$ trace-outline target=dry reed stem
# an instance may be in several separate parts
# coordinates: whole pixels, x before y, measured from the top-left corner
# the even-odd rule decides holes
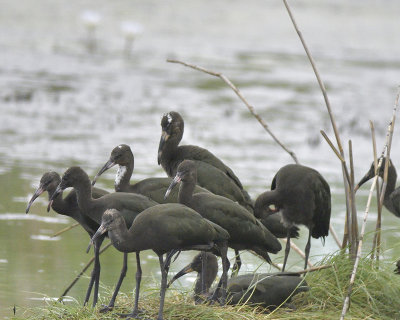
[[[62,302],[64,296],[68,295],[67,294],[70,290],[73,287],[83,274],[90,266],[94,261],[96,257],[92,257],[85,266],[82,270],[75,278],[71,283],[65,290],[61,295],[58,300],[60,302]],[[113,244],[110,242],[99,251],[99,255],[103,253],[106,250]]]
[[[376,225],[376,231],[375,231],[373,240],[371,258],[373,260],[375,256],[375,250],[376,252],[376,257],[377,263],[379,260],[379,252],[380,242],[381,236],[380,238],[381,225],[382,205],[379,200],[378,202],[377,200],[377,209],[378,213]],[[377,168],[378,164],[377,153],[376,143],[375,130],[374,125],[372,121],[370,121],[370,125],[372,142],[373,147],[374,167],[374,172],[377,173]],[[376,189],[377,199],[380,199],[380,195],[379,180],[377,180]]]
[[[196,65],[191,64],[181,61],[173,59],[167,59],[167,62],[181,64],[185,66],[208,74],[219,78],[225,82],[236,94],[249,110],[252,115],[256,118],[263,127],[269,134],[277,144],[289,154],[297,165],[299,163],[296,156],[294,152],[288,149],[273,133],[269,128],[266,122],[262,119],[260,115],[256,113],[254,107],[249,104],[240,91],[226,76],[221,73],[212,71]]]
[[[51,236],[52,238],[60,235],[63,233],[72,229],[79,225],[79,223],[74,223],[76,224],[73,224],[67,227],[62,229],[55,233]]]
[[[370,205],[372,197],[372,193],[375,188],[378,177],[377,171],[371,186],[368,199],[367,204],[364,215],[362,227],[359,241],[358,246],[357,255],[351,275],[348,291],[348,293],[344,301],[343,306],[341,317],[340,320],[344,319],[350,303],[350,298],[352,290],[355,280],[357,270],[361,256],[361,252],[366,226],[367,219]],[[387,155],[390,155],[390,151],[391,143],[396,116],[397,107],[399,102],[400,92],[399,88],[396,96],[395,103],[391,120],[389,124],[387,133],[385,146],[384,146],[381,158],[378,165],[378,170],[380,168],[385,150]],[[386,173],[386,180],[387,178],[387,171]],[[385,163],[388,165],[388,162]],[[384,187],[383,190],[384,193]]]
[[[357,252],[357,247],[355,246],[353,247],[354,244],[357,245],[358,239],[358,229],[357,214],[355,202],[354,181],[354,171],[353,158],[352,143],[350,139],[349,144],[349,148],[350,170],[350,186],[349,186],[351,209],[351,225],[352,229],[351,236],[352,234],[351,242],[350,242],[352,245],[350,249],[351,255],[354,260]]]

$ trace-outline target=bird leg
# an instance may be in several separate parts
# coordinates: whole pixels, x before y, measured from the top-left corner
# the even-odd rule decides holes
[[[99,252],[100,246],[97,244],[96,244],[94,249],[95,253],[95,259],[94,268],[95,274],[94,289],[93,304],[93,308],[96,306],[98,298],[99,283],[100,275],[100,267]]]
[[[159,311],[158,315],[157,320],[163,320],[163,310],[165,298],[165,295],[167,287],[167,278],[170,265],[173,254],[175,254],[174,249],[167,254],[165,262],[163,260],[162,255],[159,255],[159,260],[162,277],[161,281],[160,298],[160,302]]]
[[[307,268],[307,266],[310,250],[311,244],[311,240],[312,228],[309,229],[309,234],[307,243],[305,249],[305,265],[304,270],[308,269]]]
[[[290,251],[290,228],[288,228],[287,231],[287,240],[285,250],[285,254],[284,261],[282,269],[282,272],[286,271],[285,270],[286,265],[288,256]]]
[[[127,266],[128,254],[126,253],[124,253],[123,258],[123,264],[119,279],[116,286],[113,294],[108,305],[103,307],[100,311],[101,312],[106,312],[111,311],[114,307],[115,301],[121,285],[125,276],[126,276],[127,270]]]
[[[218,300],[218,296],[219,292],[222,286],[222,290],[220,304],[223,305],[226,303],[227,287],[227,274],[230,267],[230,265],[229,261],[227,257],[227,252],[228,248],[226,243],[224,243],[224,245],[219,247],[220,252],[222,260],[223,272],[220,279],[216,289],[215,290],[213,294],[208,300],[212,303]]]
[[[238,273],[240,269],[242,264],[239,252],[239,250],[235,249],[234,248],[235,252],[235,261],[234,265],[232,269],[232,272],[231,277],[237,276]]]
[[[104,236],[102,237],[97,238],[93,244],[94,248],[94,266],[92,271],[90,280],[84,302],[84,307],[88,303],[91,293],[91,291],[96,280],[96,278],[98,275],[98,280],[99,278],[99,274],[97,275],[97,271],[99,273],[100,271],[99,250],[100,247],[104,239]],[[93,302],[94,302],[93,307],[94,307],[97,302],[97,294]]]

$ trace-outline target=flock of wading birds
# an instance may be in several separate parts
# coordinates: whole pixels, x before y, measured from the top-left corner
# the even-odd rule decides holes
[[[184,131],[184,121],[179,113],[172,111],[163,116],[161,122],[162,132],[158,152],[158,164],[162,166],[168,176],[163,178],[148,178],[131,185],[130,180],[134,167],[134,157],[129,146],[122,144],[114,148],[109,159],[91,182],[84,170],[76,166],[68,168],[62,178],[55,172],[48,172],[44,174],[26,209],[27,214],[35,199],[47,190],[49,197],[48,211],[52,208],[55,212],[73,218],[88,232],[94,249],[95,261],[84,303],[87,305],[94,285],[93,307],[97,302],[100,272],[99,250],[104,238],[108,236],[115,248],[123,253],[123,267],[116,288],[108,305],[100,311],[107,311],[113,309],[118,292],[127,270],[127,253],[135,252],[137,265],[135,298],[133,311],[125,316],[134,318],[141,314],[138,305],[141,278],[140,251],[151,249],[158,255],[162,278],[161,283],[158,319],[162,319],[165,293],[169,285],[178,278],[191,271],[198,272],[194,297],[196,304],[205,302],[225,304],[252,303],[271,309],[284,304],[289,307],[290,298],[295,294],[309,289],[305,281],[296,273],[284,272],[290,248],[290,237],[298,237],[298,225],[304,225],[310,230],[305,251],[305,269],[309,257],[311,237],[324,239],[328,235],[331,211],[331,198],[329,185],[319,172],[311,168],[296,164],[290,164],[279,169],[272,181],[271,190],[260,194],[254,202],[232,170],[206,149],[191,145],[179,145]],[[275,254],[282,249],[278,238],[286,237],[287,241],[282,272],[238,275],[241,264],[239,251],[248,250],[271,264],[269,253]],[[171,262],[184,250],[196,250],[201,251],[190,264],[179,272],[167,283],[168,272]],[[115,165],[120,165],[115,180],[115,193],[92,187],[101,174]],[[400,211],[392,197],[397,174],[391,164],[385,200],[386,207],[399,216]],[[228,247],[235,250],[235,261],[232,271],[232,277],[228,280],[229,261],[227,257]],[[210,292],[211,286],[217,275],[218,265],[216,255],[222,258],[222,274],[216,288]],[[374,176],[373,166],[359,184],[363,183]],[[70,187],[74,188],[66,197],[62,197],[63,190]]]

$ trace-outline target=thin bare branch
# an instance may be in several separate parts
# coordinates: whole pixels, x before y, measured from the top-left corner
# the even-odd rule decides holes
[[[236,94],[240,99],[246,106],[254,117],[255,117],[276,143],[290,155],[293,159],[295,163],[299,163],[296,156],[294,152],[288,149],[273,133],[269,128],[266,122],[262,119],[260,115],[256,113],[254,107],[249,104],[240,91],[226,76],[221,73],[215,72],[196,65],[190,64],[182,61],[171,59],[167,59],[167,62],[181,64],[185,66],[208,74],[219,78],[225,82]]]
[[[78,224],[80,223],[76,223],[74,224],[73,224],[67,227],[62,229],[55,233],[51,236],[52,238],[60,235],[63,233],[68,231],[80,225]]]

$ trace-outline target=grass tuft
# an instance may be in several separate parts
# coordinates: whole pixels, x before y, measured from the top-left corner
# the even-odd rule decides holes
[[[222,307],[218,306],[194,305],[190,290],[168,290],[164,311],[164,318],[174,320],[210,320],[219,319],[223,320],[296,319],[336,319],[340,317],[344,298],[347,294],[350,275],[353,268],[353,262],[349,260],[347,254],[337,253],[323,259],[320,264],[329,264],[334,267],[307,274],[306,278],[311,290],[293,297],[292,304],[296,307],[296,311],[282,307],[270,313],[260,307],[242,306],[244,305]],[[361,260],[352,293],[350,309],[346,315],[346,319],[380,319],[385,320],[400,319],[400,276],[393,273],[394,265],[380,261],[379,268],[367,257]],[[39,319],[45,320],[62,319],[76,320],[113,319],[118,319],[117,313],[130,313],[133,307],[133,298],[122,293],[118,297],[117,302],[118,308],[112,312],[103,314],[89,307],[83,307],[76,302],[66,305],[55,302],[49,302],[45,308],[33,308],[25,310],[23,318],[17,317],[13,319]],[[145,318],[156,318],[158,313],[159,295],[158,289],[148,289],[141,292],[140,307],[145,314]],[[99,305],[106,304],[111,294],[111,289],[106,296],[101,296]]]

